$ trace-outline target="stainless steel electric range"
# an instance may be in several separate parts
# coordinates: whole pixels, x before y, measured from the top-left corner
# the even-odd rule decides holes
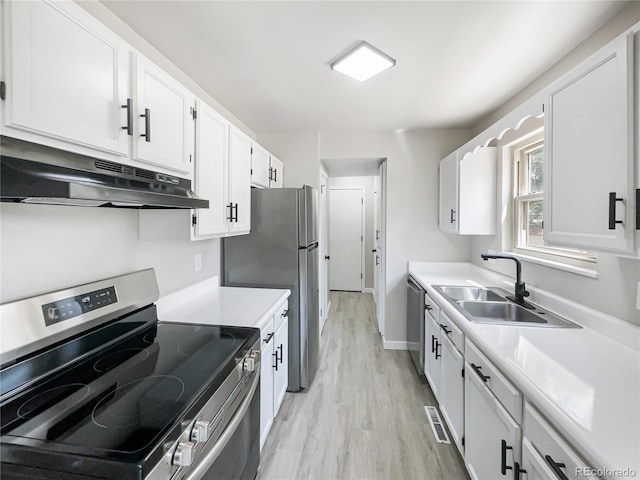
[[[0,471],[3,479],[195,479],[232,478],[252,480],[256,477],[259,461],[259,408],[260,336],[258,329],[237,327],[199,325],[158,321],[154,303],[159,296],[154,270],[150,269],[1,305],[0,363],[1,459]]]

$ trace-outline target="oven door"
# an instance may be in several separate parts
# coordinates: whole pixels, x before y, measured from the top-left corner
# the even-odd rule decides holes
[[[258,368],[247,394],[238,408],[222,434],[213,444],[207,445],[200,455],[197,464],[190,468],[188,474],[184,478],[188,480],[204,480],[223,479],[254,480],[257,475],[260,458],[259,442],[260,436],[260,390],[259,385],[260,377]]]

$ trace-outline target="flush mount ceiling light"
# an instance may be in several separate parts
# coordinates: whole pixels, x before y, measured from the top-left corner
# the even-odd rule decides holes
[[[363,41],[346,54],[331,64],[331,68],[359,81],[363,82],[379,73],[392,67],[396,64],[395,60],[366,42]]]

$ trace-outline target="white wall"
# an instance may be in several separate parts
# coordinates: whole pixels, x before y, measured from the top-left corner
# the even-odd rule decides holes
[[[319,180],[320,162],[318,154],[318,133],[297,133],[295,134],[272,134],[258,135],[257,142],[269,151],[284,163],[283,181],[284,187],[300,187],[307,184],[319,190]]]
[[[16,204],[2,203],[0,207],[0,257],[0,294],[2,302],[151,267],[155,268],[161,294],[165,294],[212,276],[220,276],[220,240],[212,240],[196,242],[182,241],[138,241],[138,210],[125,209]],[[202,254],[202,271],[195,273],[194,268],[194,256],[197,252]]]
[[[364,235],[365,239],[365,263],[364,268],[365,288],[373,289],[374,285],[374,255],[372,251],[374,247],[375,238],[374,219],[374,176],[349,176],[347,177],[329,177],[329,188],[336,187],[362,187],[365,191],[365,231]]]
[[[387,215],[386,236],[387,240],[386,273],[385,342],[403,344],[406,340],[406,285],[407,263],[411,261],[469,261],[470,238],[456,236],[447,236],[438,230],[438,164],[440,159],[470,138],[469,130],[416,130],[400,132],[357,132],[344,134],[319,133],[319,154],[321,159],[368,158],[387,158]]]

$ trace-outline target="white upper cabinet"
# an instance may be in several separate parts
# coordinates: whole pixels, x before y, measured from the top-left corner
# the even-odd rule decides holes
[[[496,147],[479,147],[474,152],[466,154],[462,159],[458,159],[458,153],[454,152],[440,161],[440,186],[439,223],[440,228],[443,232],[471,235],[491,235],[496,233]]]
[[[269,177],[270,181],[269,186],[271,188],[283,188],[283,162],[274,156],[272,154],[270,157],[270,166]]]
[[[190,174],[192,168],[193,148],[193,125],[192,112],[194,104],[194,96],[182,85],[162,70],[137,53],[135,59],[135,88],[136,96],[134,104],[136,131],[133,147],[133,159],[169,169],[180,174]]]
[[[229,225],[229,234],[241,234],[250,232],[251,221],[251,139],[239,129],[232,125],[230,131],[229,176],[229,207],[231,218]]]
[[[6,98],[3,104],[2,134],[26,140],[87,154],[95,150],[118,156],[128,156],[127,107],[128,89],[129,67],[129,50],[127,45],[74,3],[24,1],[2,2],[5,34],[3,39],[4,75]]]
[[[439,173],[439,226],[442,231],[454,233],[458,230],[457,224],[458,206],[458,159],[456,151],[446,157],[440,162]]]
[[[230,123],[223,117],[205,103],[197,101],[196,154],[194,184],[195,190],[200,197],[209,200],[209,208],[194,210],[194,238],[205,238],[209,236],[220,236],[228,231],[228,210],[227,206],[228,190],[227,171],[228,167],[229,141]]]
[[[251,184],[256,187],[261,188],[269,188],[270,184],[270,155],[268,151],[253,141],[251,149]]]
[[[552,86],[546,100],[545,109],[545,183],[544,240],[549,243],[586,249],[628,253],[632,252],[635,225],[634,152],[633,35],[623,35],[600,50]]]

